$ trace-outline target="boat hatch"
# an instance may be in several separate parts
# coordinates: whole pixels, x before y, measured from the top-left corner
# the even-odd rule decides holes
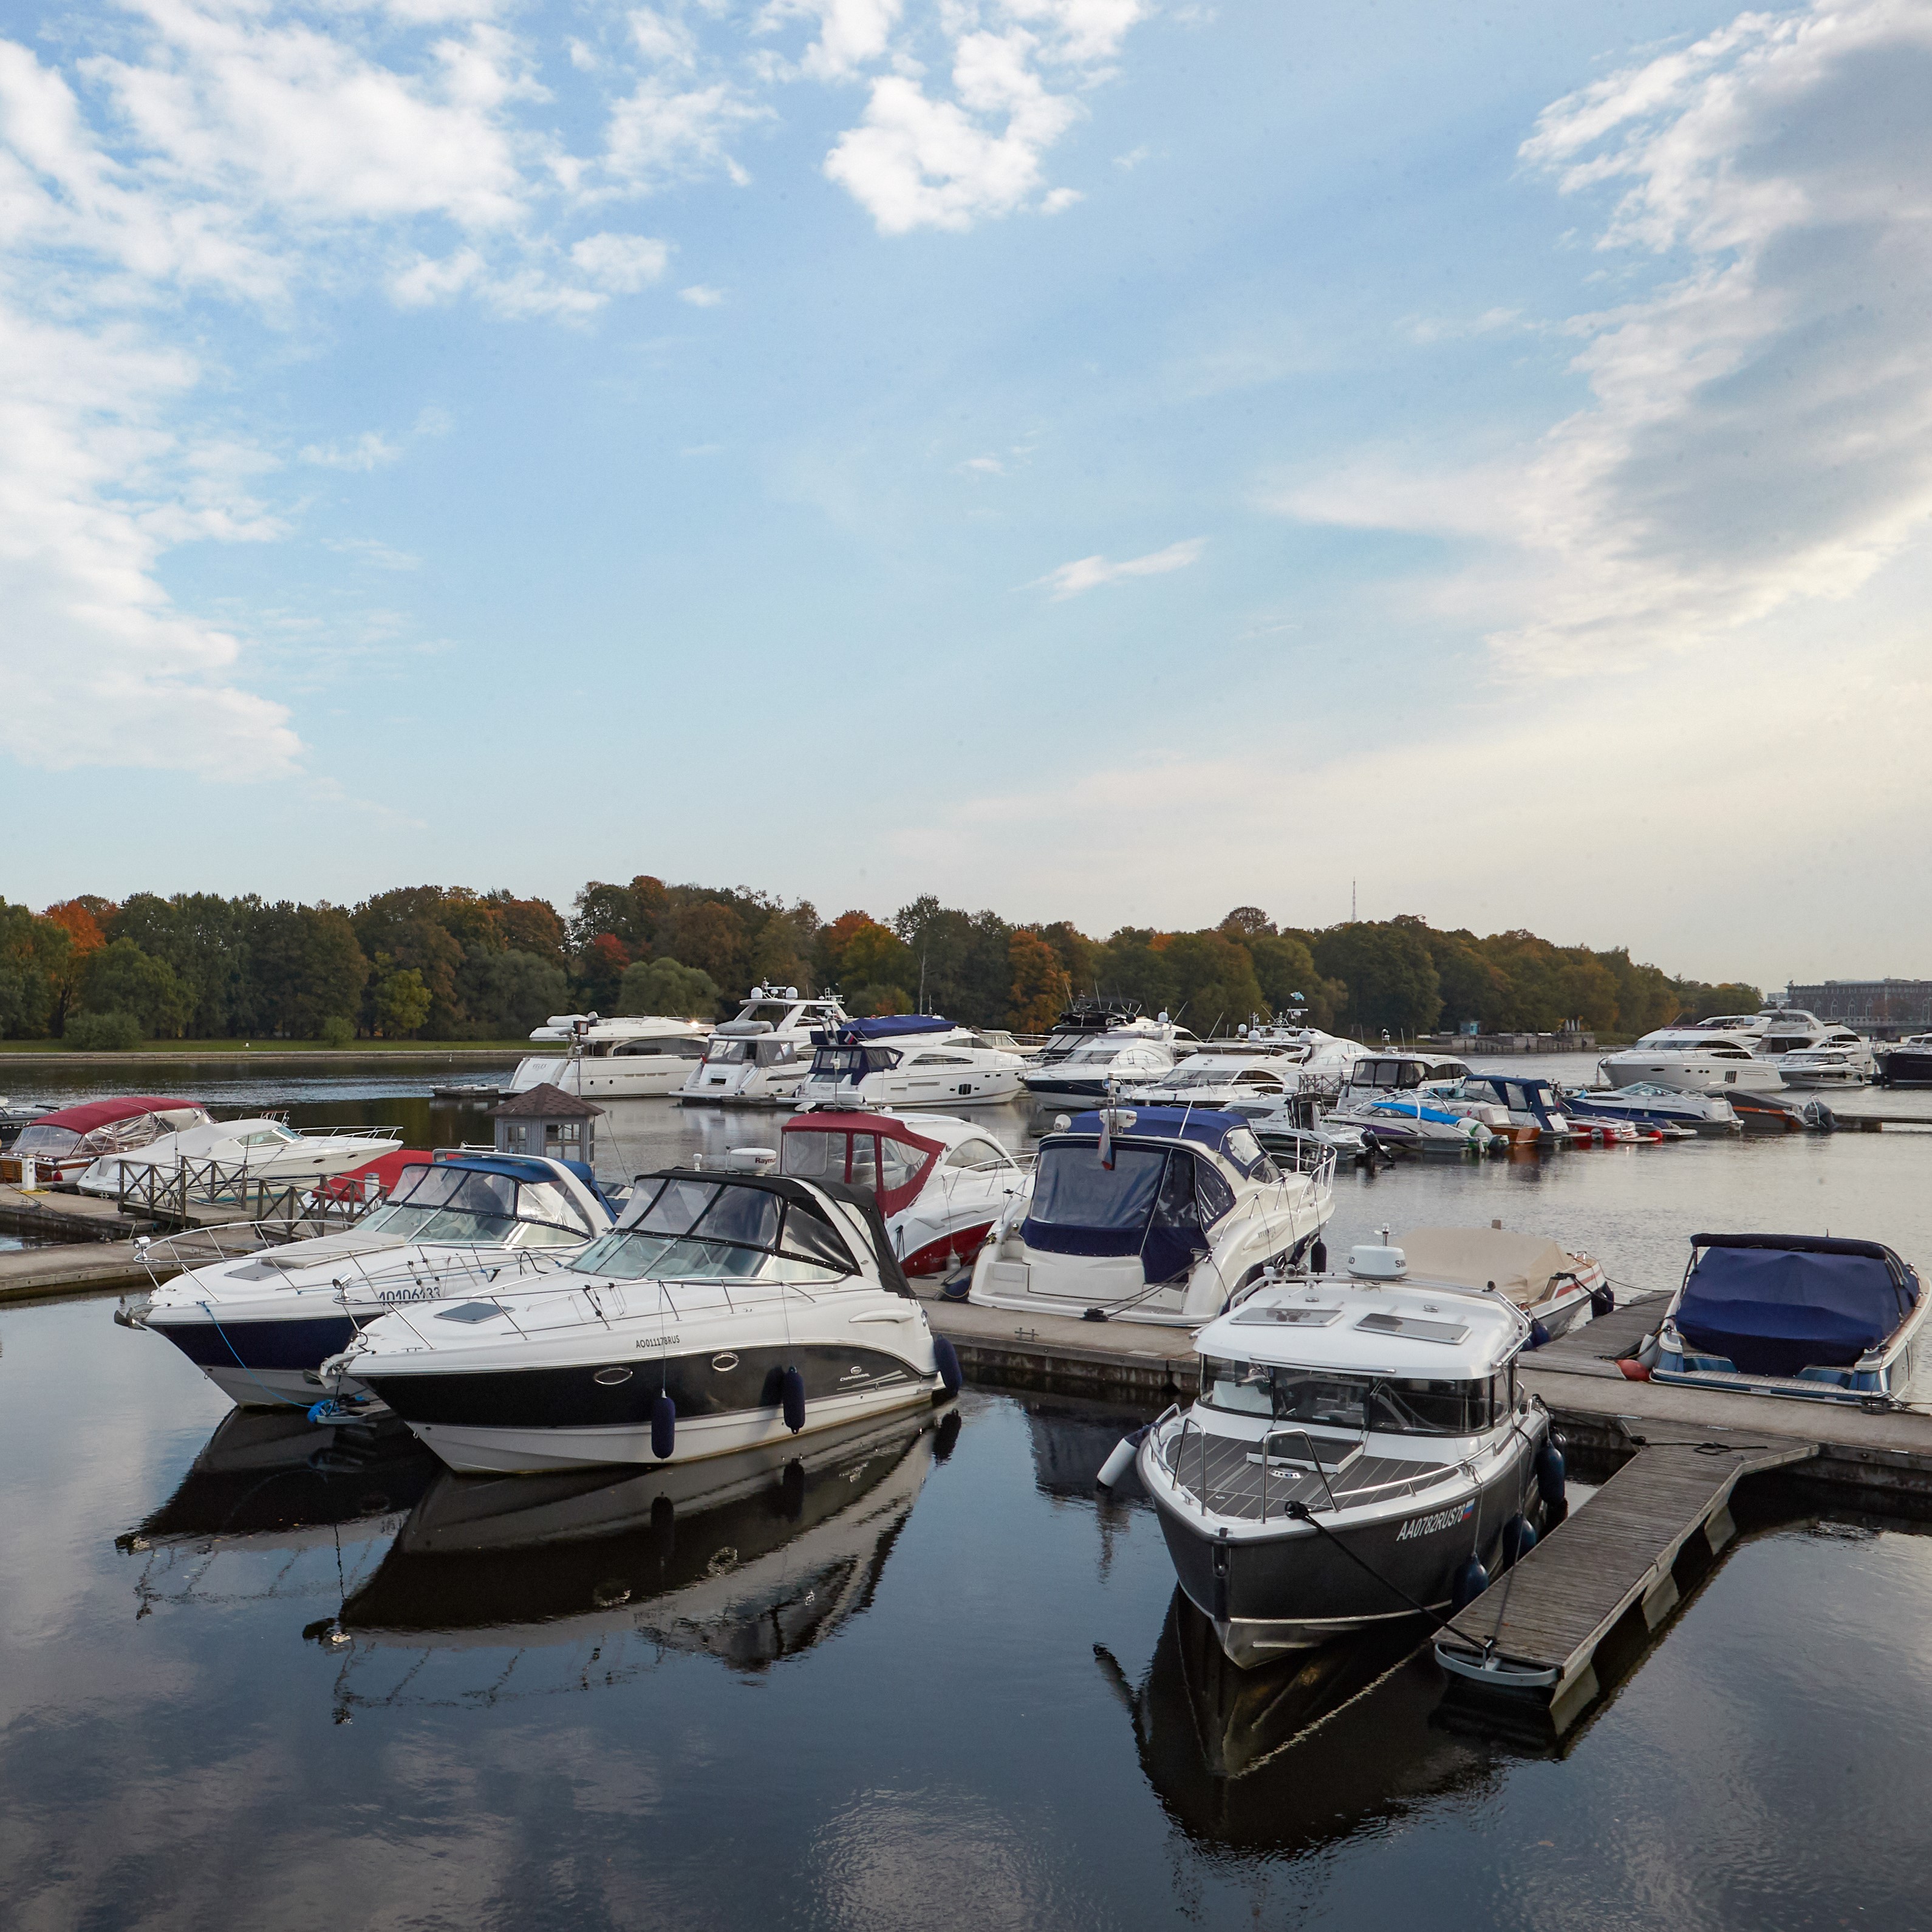
[[[437,1312],[436,1318],[475,1324],[501,1315],[504,1312],[500,1306],[490,1303],[472,1301],[459,1304]]]
[[[1355,1325],[1358,1330],[1431,1342],[1447,1346],[1459,1345],[1467,1340],[1471,1330],[1467,1324],[1427,1320],[1421,1318],[1374,1311],[1363,1316]]]
[[[1232,1318],[1236,1324],[1253,1325],[1289,1324],[1307,1328],[1328,1327],[1339,1319],[1343,1310],[1339,1305],[1280,1306],[1267,1305],[1245,1306]]]

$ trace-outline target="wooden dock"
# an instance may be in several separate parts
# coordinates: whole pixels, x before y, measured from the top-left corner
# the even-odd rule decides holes
[[[1659,1628],[1677,1605],[1682,1594],[1736,1534],[1727,1504],[1740,1478],[1809,1460],[1816,1454],[1816,1444],[1760,1432],[1756,1441],[1688,1440],[1650,1442],[1590,1498],[1450,1622],[1436,1641],[1437,1660],[1462,1684],[1547,1706],[1552,1725],[1559,1735],[1599,1692],[1598,1653],[1623,1625],[1639,1637]]]
[[[19,1251],[0,1251],[0,1301],[148,1288],[152,1279],[148,1266],[135,1255],[132,1225],[113,1202],[80,1195],[27,1192],[0,1184],[0,1231],[21,1234],[38,1244]],[[266,1244],[258,1234],[226,1229],[172,1240],[154,1250],[153,1274],[162,1276]]]

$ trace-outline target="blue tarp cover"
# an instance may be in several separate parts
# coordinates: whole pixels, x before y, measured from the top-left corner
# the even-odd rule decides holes
[[[932,1016],[903,1015],[856,1018],[842,1023],[837,1030],[837,1039],[842,1043],[856,1044],[914,1034],[952,1030],[954,1022],[946,1018]]]
[[[1900,1326],[1917,1298],[1917,1278],[1902,1267],[1903,1286],[1879,1249],[1855,1252],[1724,1245],[1703,1249],[1687,1280],[1675,1319],[1679,1331],[1695,1349],[1730,1358],[1742,1373],[1791,1377],[1808,1367],[1845,1367],[1890,1336]]]

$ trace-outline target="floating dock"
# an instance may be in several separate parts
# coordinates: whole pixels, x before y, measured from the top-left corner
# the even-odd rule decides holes
[[[1559,1735],[1599,1692],[1598,1652],[1628,1623],[1639,1638],[1660,1627],[1736,1532],[1727,1504],[1739,1479],[1813,1460],[1817,1444],[1760,1432],[1757,1442],[1652,1442],[1450,1622],[1436,1640],[1436,1657],[1447,1672],[1480,1689],[1546,1706],[1551,1724]]]
[[[264,1238],[252,1231],[228,1228],[200,1238],[176,1238],[155,1253],[153,1272],[134,1253],[130,1222],[114,1202],[82,1195],[28,1192],[0,1184],[0,1231],[23,1235],[37,1245],[18,1251],[0,1252],[0,1301],[148,1288],[152,1279],[265,1245]]]

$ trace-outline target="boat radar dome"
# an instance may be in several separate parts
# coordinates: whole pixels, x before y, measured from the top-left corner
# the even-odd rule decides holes
[[[1406,1276],[1406,1262],[1405,1252],[1399,1247],[1376,1244],[1360,1244],[1351,1248],[1346,1264],[1350,1275],[1366,1280],[1400,1280]]]

